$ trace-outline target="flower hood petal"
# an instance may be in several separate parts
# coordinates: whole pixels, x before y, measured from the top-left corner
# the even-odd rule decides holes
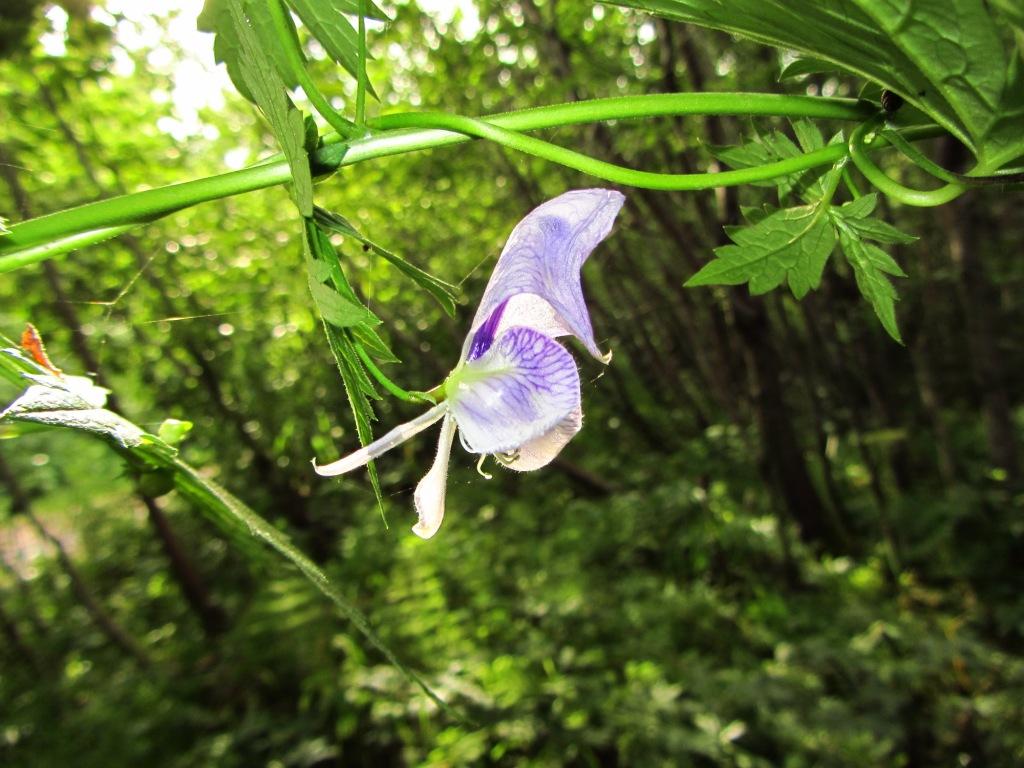
[[[575,362],[569,352],[557,342],[532,328],[516,327],[508,330],[480,357],[462,364],[453,374],[446,386],[450,412],[457,422],[464,447],[472,453],[489,454],[512,452],[550,431],[580,406],[580,381]]]
[[[483,353],[505,329],[517,326],[529,327],[551,336],[575,335],[593,356],[606,361],[596,344],[581,285],[580,270],[594,248],[607,236],[624,201],[623,195],[617,191],[604,189],[571,190],[540,205],[519,222],[512,232],[498,261],[481,301],[463,350],[463,359],[470,359]]]

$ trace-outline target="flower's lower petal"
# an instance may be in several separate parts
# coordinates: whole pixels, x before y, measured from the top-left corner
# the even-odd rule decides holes
[[[315,471],[322,476],[334,476],[346,473],[360,467],[409,439],[439,420],[447,411],[447,404],[441,403],[413,420],[394,428],[382,437],[366,446],[340,459],[326,465],[317,465],[314,458],[313,464]]]
[[[436,533],[442,522],[444,514],[449,459],[456,428],[455,422],[451,416],[445,416],[442,424],[437,454],[433,465],[417,486],[414,495],[415,508],[419,518],[412,530],[418,536],[424,539],[429,539]]]
[[[557,456],[564,447],[580,430],[582,426],[582,408],[577,408],[547,432],[520,446],[513,459],[504,459],[500,462],[511,469],[522,472],[535,470],[548,464]]]
[[[580,409],[580,383],[575,361],[566,349],[550,338],[530,328],[516,327],[508,330],[478,359],[467,362],[455,376],[455,385],[449,393],[449,409],[458,424],[464,446],[471,452],[486,454],[504,453],[518,449],[548,432],[574,411]]]

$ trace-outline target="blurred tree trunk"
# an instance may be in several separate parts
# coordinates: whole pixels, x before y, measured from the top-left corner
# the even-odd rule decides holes
[[[968,337],[968,357],[975,380],[985,422],[990,459],[994,466],[1004,469],[1012,482],[1020,479],[1019,456],[1004,356],[999,348],[1000,331],[998,313],[999,302],[998,293],[988,274],[980,245],[988,237],[995,237],[1000,228],[985,219],[977,195],[967,195],[941,208],[939,212],[949,246],[950,258],[960,271],[960,286]],[[957,167],[962,164],[964,149],[959,143],[950,140],[945,143],[944,164],[948,167]]]
[[[41,537],[54,548],[58,563],[69,580],[72,590],[95,624],[108,639],[145,667],[152,665],[151,660],[139,642],[107,613],[72,560],[61,540],[47,528],[43,524],[33,512],[31,499],[22,487],[15,474],[6,464],[0,455],[0,480],[14,501],[17,511],[24,516]]]
[[[23,636],[14,618],[7,611],[2,602],[0,602],[0,628],[7,642],[17,655],[29,664],[37,675],[42,673],[44,668],[40,660]]]

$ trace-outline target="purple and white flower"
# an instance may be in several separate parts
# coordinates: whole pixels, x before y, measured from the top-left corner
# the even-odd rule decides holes
[[[422,538],[431,538],[443,520],[449,455],[457,430],[465,450],[484,456],[491,455],[500,463],[516,471],[530,471],[548,464],[582,427],[580,378],[573,356],[553,338],[574,335],[594,357],[605,363],[611,358],[598,350],[581,286],[580,270],[592,251],[608,234],[625,199],[619,192],[602,189],[569,191],[535,208],[514,228],[496,265],[463,346],[460,361],[443,384],[443,401],[417,418],[394,429],[371,444],[339,460],[314,469],[323,476],[341,475],[361,466],[441,420],[440,442],[434,464],[417,486],[414,497],[419,520],[412,530]]]

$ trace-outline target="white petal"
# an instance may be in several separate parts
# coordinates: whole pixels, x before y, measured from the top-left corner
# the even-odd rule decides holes
[[[419,518],[412,530],[418,536],[424,539],[429,539],[437,532],[443,520],[449,459],[456,428],[455,423],[451,416],[446,415],[442,423],[437,454],[433,465],[417,486],[414,495],[415,507]]]
[[[334,476],[346,473],[362,466],[414,436],[442,418],[447,411],[447,403],[440,403],[410,422],[400,425],[372,443],[336,461],[326,465],[317,465],[314,458],[313,464],[315,471],[322,476]]]
[[[511,469],[522,472],[535,470],[546,465],[552,461],[564,447],[580,430],[582,426],[582,410],[578,407],[546,433],[522,445],[516,453],[516,458],[510,461],[502,460],[502,464]]]

